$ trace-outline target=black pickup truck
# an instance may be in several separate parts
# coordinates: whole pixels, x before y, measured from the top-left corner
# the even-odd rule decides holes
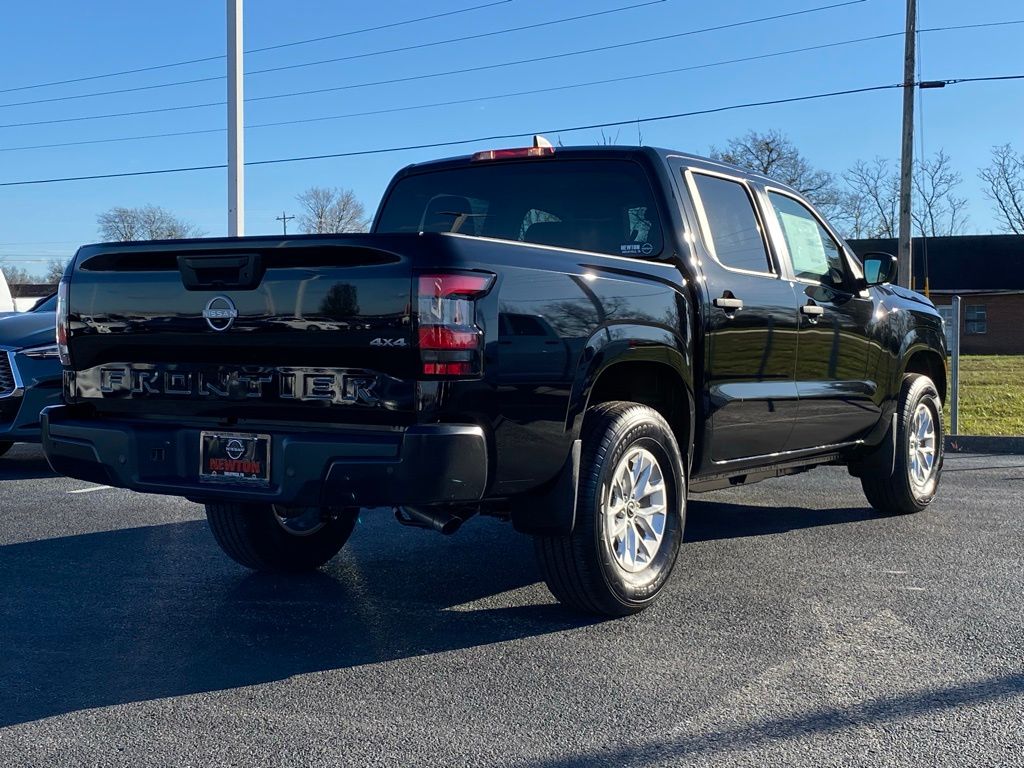
[[[392,179],[368,234],[112,243],[81,247],[59,287],[58,342],[64,364],[64,403],[43,413],[45,451],[56,471],[85,480],[204,503],[212,532],[227,554],[250,569],[291,570],[320,567],[344,546],[361,508],[392,507],[399,522],[449,533],[474,514],[498,516],[534,538],[542,573],[555,596],[576,609],[612,615],[637,612],[657,597],[674,566],[682,538],[687,494],[840,463],[861,479],[869,504],[885,514],[923,510],[936,493],[943,457],[941,405],[946,389],[945,344],[940,316],[925,297],[893,285],[894,259],[881,253],[860,260],[801,195],[777,182],[702,158],[654,148],[553,148],[538,140],[532,148],[490,151],[407,167]]]

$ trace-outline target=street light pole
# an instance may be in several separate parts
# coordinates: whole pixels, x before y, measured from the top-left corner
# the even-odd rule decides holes
[[[244,237],[244,139],[243,0],[227,0],[227,76],[228,90],[227,94],[228,110],[228,235],[232,237]]]
[[[905,42],[901,163],[899,201],[898,283],[908,288],[913,286],[912,263],[912,184],[913,150],[916,38],[916,0],[907,0]]]

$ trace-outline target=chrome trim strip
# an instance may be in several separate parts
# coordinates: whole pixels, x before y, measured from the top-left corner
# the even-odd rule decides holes
[[[712,467],[725,467],[751,461],[758,462],[766,460],[775,460],[793,458],[812,457],[817,454],[828,454],[843,449],[864,445],[864,439],[859,439],[853,441],[792,450],[719,461],[712,461]]]

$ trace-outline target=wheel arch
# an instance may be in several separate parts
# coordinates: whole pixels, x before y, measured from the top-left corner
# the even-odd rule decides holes
[[[601,370],[588,393],[584,413],[592,407],[603,402],[619,400],[637,402],[651,407],[663,416],[671,428],[681,451],[688,462],[692,456],[694,413],[692,392],[687,381],[677,368],[666,361],[643,359],[619,359]]]
[[[692,459],[692,445],[694,429],[694,404],[691,359],[687,349],[674,334],[661,327],[621,325],[602,329],[589,340],[580,359],[573,385],[565,427],[571,438],[571,449],[565,463],[553,482],[542,488],[511,498],[512,521],[518,532],[566,535],[573,530],[581,448],[580,434],[587,409],[596,403],[618,400],[640,402],[653,408],[664,416],[674,432],[688,472]]]
[[[942,403],[946,403],[947,387],[947,374],[945,361],[936,349],[922,345],[911,349],[902,370],[903,375],[913,373],[927,375],[932,381],[937,389]]]
[[[586,410],[594,405],[611,400],[624,400],[644,403],[662,414],[672,428],[680,448],[689,461],[692,457],[695,416],[692,357],[691,349],[678,335],[661,326],[619,325],[603,328],[588,341],[577,369],[566,424],[567,431],[575,438],[579,436]]]

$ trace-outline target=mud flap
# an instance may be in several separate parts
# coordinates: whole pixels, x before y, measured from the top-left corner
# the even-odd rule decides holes
[[[556,479],[546,488],[536,492],[520,495],[511,499],[511,520],[516,531],[529,534],[556,535],[569,535],[574,528],[581,452],[581,440],[574,440],[568,457]]]
[[[897,413],[893,412],[890,426],[883,441],[861,460],[850,464],[848,468],[849,474],[858,478],[867,476],[882,477],[891,477],[894,471],[895,465],[897,429]]]

